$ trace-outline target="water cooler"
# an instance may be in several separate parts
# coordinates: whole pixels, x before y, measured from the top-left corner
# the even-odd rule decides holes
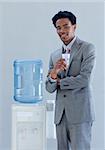
[[[12,150],[46,150],[46,105],[44,101],[43,100],[42,90],[43,80],[43,72],[42,61],[38,59],[34,60],[16,60],[14,63],[14,100],[12,106]]]

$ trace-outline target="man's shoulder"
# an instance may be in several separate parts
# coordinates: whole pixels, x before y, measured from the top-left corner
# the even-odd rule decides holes
[[[54,56],[59,55],[62,50],[61,48],[54,50],[51,54],[51,56]]]
[[[96,49],[93,43],[83,40],[78,39],[81,41],[79,41],[81,44],[80,48],[84,56],[86,56],[91,55],[91,54],[95,56],[96,55],[95,52],[96,54],[95,49]]]
[[[88,46],[91,47],[89,46],[94,47],[94,44],[90,42],[83,40],[82,40],[78,38],[77,37],[77,41],[82,45],[86,46],[86,47]]]

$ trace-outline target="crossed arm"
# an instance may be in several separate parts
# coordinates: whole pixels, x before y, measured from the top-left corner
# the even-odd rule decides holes
[[[83,61],[81,63],[81,67],[80,72],[77,76],[73,77],[75,76],[66,76],[66,77],[62,79],[58,79],[57,76],[58,72],[67,68],[66,67],[64,60],[60,61],[59,59],[55,66],[53,66],[52,58],[50,58],[49,69],[49,74],[46,81],[46,90],[51,93],[53,93],[57,88],[59,83],[60,89],[64,90],[62,89],[73,89],[86,87],[89,83],[90,81],[90,77],[94,66],[95,58],[95,50],[93,45],[89,45],[87,49],[83,51]],[[54,79],[54,82],[53,82],[49,79]]]

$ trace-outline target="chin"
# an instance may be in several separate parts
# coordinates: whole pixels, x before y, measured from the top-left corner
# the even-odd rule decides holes
[[[68,38],[66,39],[61,39],[64,44],[66,44],[70,43],[70,39]]]
[[[66,45],[70,43],[70,41],[64,41],[62,42]]]

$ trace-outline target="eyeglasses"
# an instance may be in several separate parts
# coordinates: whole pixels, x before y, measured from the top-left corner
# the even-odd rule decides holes
[[[58,32],[62,30],[68,30],[72,27],[70,25],[66,25],[62,27],[59,26],[57,27],[56,28]]]

